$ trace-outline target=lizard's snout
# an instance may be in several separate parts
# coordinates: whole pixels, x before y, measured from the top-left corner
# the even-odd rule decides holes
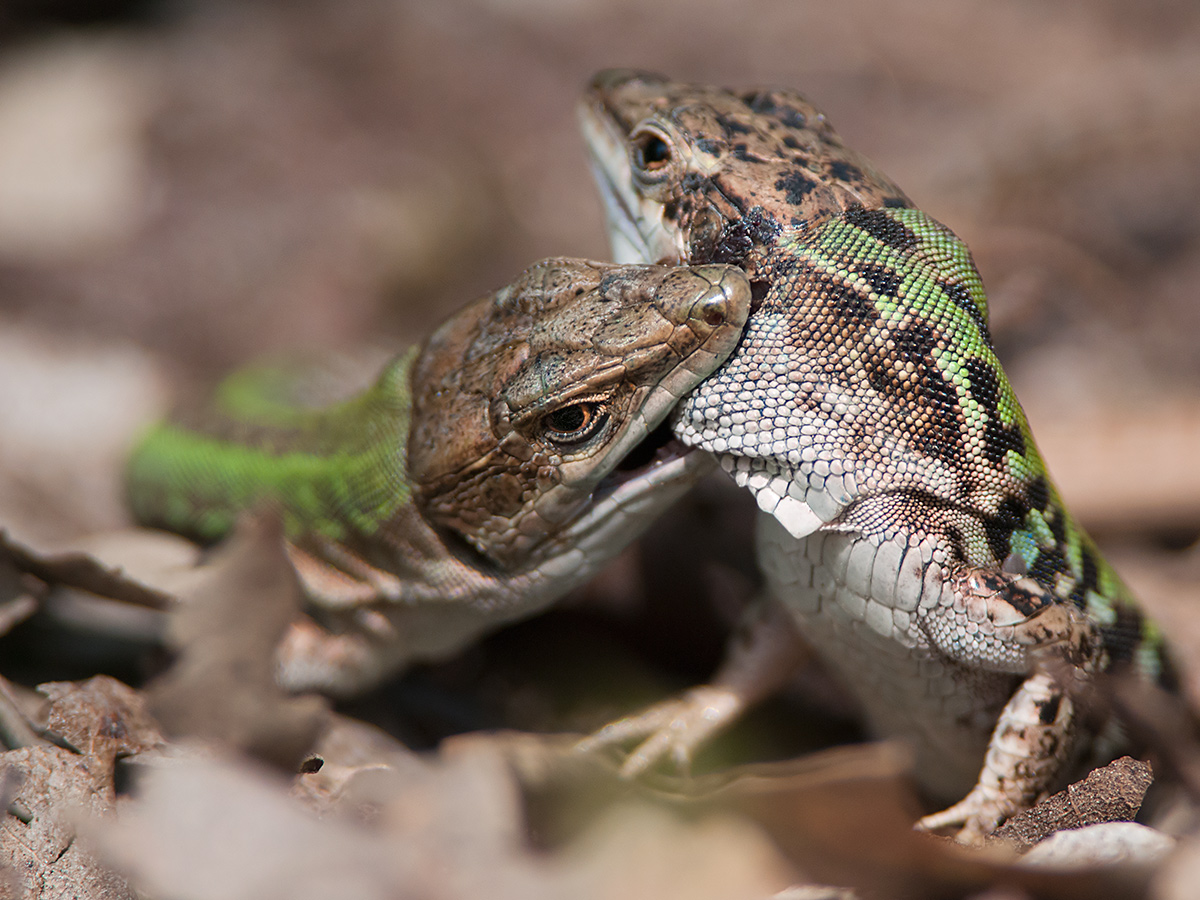
[[[751,302],[751,292],[748,280],[742,270],[729,266],[702,266],[689,269],[680,268],[673,271],[660,294],[664,313],[673,321],[687,324],[693,332],[703,335],[718,329],[730,327],[740,330],[748,318]]]
[[[614,68],[600,71],[593,78],[589,87],[594,91],[605,93],[618,90],[633,82],[650,88],[660,88],[668,83],[668,79],[663,75],[643,70],[624,68]]]

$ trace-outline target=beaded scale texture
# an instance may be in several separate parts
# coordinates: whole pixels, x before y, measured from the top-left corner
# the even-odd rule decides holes
[[[811,645],[857,698],[873,733],[907,740],[916,753],[917,776],[929,794],[944,801],[965,800],[923,821],[926,828],[961,827],[960,839],[974,840],[1054,786],[1077,743],[1076,698],[1092,672],[1128,665],[1150,679],[1166,676],[1160,635],[1085,533],[1074,523],[1050,480],[1018,402],[992,348],[984,288],[966,246],[843,143],[822,114],[797,93],[776,89],[738,91],[674,82],[650,73],[615,70],[598,75],[580,109],[618,258],[735,263],[749,273],[758,301],[734,356],[682,402],[672,426],[683,442],[712,452],[761,507],[757,550],[772,601],[783,605]]]

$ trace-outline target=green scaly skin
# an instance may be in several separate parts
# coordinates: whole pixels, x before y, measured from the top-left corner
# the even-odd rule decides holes
[[[735,356],[682,403],[672,426],[683,442],[716,453],[723,467],[753,492],[762,511],[757,544],[771,600],[857,698],[874,733],[907,740],[916,752],[917,776],[933,798],[962,801],[921,821],[925,828],[959,827],[958,839],[973,842],[1055,785],[1076,742],[1075,696],[1096,670],[1129,667],[1148,679],[1169,677],[1160,634],[1064,506],[1038,453],[1029,426],[990,343],[986,294],[966,246],[843,143],[822,114],[797,93],[776,89],[740,91],[677,83],[649,73],[614,71],[598,75],[581,106],[581,120],[606,204],[614,253],[621,261],[726,262],[744,268],[759,299]],[[599,734],[598,743],[651,735],[637,765],[659,753],[695,746],[686,735],[696,704],[676,701]],[[726,721],[768,686],[745,674],[751,654],[743,650],[699,697],[723,711],[707,719]]]
[[[141,523],[183,534],[202,543],[214,543],[230,533],[240,512],[270,501],[281,514],[286,536],[294,542],[313,532],[330,541],[345,542],[351,534],[374,535],[411,501],[405,468],[410,407],[409,373],[416,351],[409,351],[390,362],[374,384],[354,398],[318,410],[296,405],[297,398],[288,396],[298,379],[285,370],[253,369],[233,374],[218,387],[207,414],[159,424],[149,431],[131,456],[127,469],[131,510]]]
[[[711,460],[656,431],[680,398],[728,357],[748,316],[751,294],[744,274],[729,265],[672,268],[551,259],[531,266],[514,283],[451,316],[419,349],[396,358],[364,393],[318,408],[308,398],[313,379],[301,373],[258,370],[234,375],[205,409],[156,426],[131,456],[127,479],[131,506],[140,521],[209,542],[222,538],[246,510],[271,506],[282,516],[289,554],[303,582],[312,618],[293,626],[279,652],[282,684],[345,695],[366,689],[412,662],[443,658],[504,622],[532,614],[588,579],[711,468]]]

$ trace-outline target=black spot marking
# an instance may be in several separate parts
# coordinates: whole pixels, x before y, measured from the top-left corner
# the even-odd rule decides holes
[[[838,318],[858,325],[869,326],[878,320],[879,314],[875,304],[867,297],[854,289],[839,282],[828,284],[829,300],[833,305]]]
[[[1001,387],[995,368],[985,360],[973,357],[963,363],[969,377],[971,395],[981,407],[986,416],[983,451],[985,458],[996,464],[1003,463],[1009,450],[1023,456],[1026,449],[1024,436],[1018,424],[1014,423],[1010,425],[1003,423],[999,414],[999,406]]]
[[[1015,530],[1023,525],[1029,513],[1029,506],[1023,499],[1013,496],[1005,498],[999,505],[997,512],[993,519],[997,526],[1005,528],[1010,532]]]
[[[732,147],[734,157],[738,160],[744,162],[750,162],[759,161],[757,158],[749,154],[747,145],[744,143],[738,143]]]
[[[694,172],[686,172],[681,180],[681,187],[683,192],[688,193],[694,193],[707,192],[708,184],[708,179]]]
[[[1030,508],[1041,511],[1045,510],[1049,502],[1050,495],[1048,483],[1043,476],[1038,476],[1030,482],[1026,492],[1029,502]]]
[[[793,129],[802,129],[807,127],[807,118],[803,113],[790,107],[780,106],[778,108],[780,121],[786,126]]]
[[[699,138],[696,142],[697,149],[712,155],[718,155],[721,147],[720,143],[709,138]]]
[[[750,308],[751,314],[761,307],[770,289],[771,285],[768,281],[756,279],[750,283],[751,289],[751,303]]]
[[[1029,568],[1029,577],[1044,587],[1053,592],[1056,585],[1058,575],[1063,574],[1070,575],[1070,568],[1062,551],[1057,547],[1041,547],[1037,556]]]
[[[980,308],[973,300],[968,289],[960,283],[947,283],[939,282],[939,287],[955,305],[966,312],[976,327],[982,339],[987,346],[992,347],[992,341],[986,318]]]
[[[907,198],[900,196],[902,197],[889,197],[884,199],[883,204],[885,208],[910,208],[911,205]]]
[[[1099,568],[1095,555],[1089,547],[1083,546],[1080,551],[1081,563],[1081,577],[1079,583],[1080,591],[1085,592],[1099,588]]]
[[[711,261],[736,265],[741,264],[754,247],[769,244],[777,237],[781,229],[777,221],[761,207],[753,207],[741,218],[727,224],[723,230],[712,251]]]
[[[1111,668],[1126,666],[1132,661],[1134,652],[1142,640],[1143,615],[1134,605],[1126,603],[1118,603],[1114,605],[1115,620],[1111,625],[1101,626],[1100,630],[1102,642],[1109,655]]]
[[[670,200],[663,204],[663,218],[668,221],[675,221],[678,215],[679,205],[677,200]]]
[[[742,123],[723,114],[718,114],[715,118],[719,125],[729,134],[733,135],[737,134],[744,135],[752,134],[752,129]]]
[[[956,389],[937,365],[932,353],[938,342],[938,336],[927,323],[915,319],[905,328],[896,330],[892,335],[901,358],[912,362],[917,369],[920,400],[929,413],[926,424],[914,430],[915,442],[922,452],[957,468],[962,462],[962,437],[958,422],[959,401]]]
[[[786,192],[785,199],[789,204],[800,205],[808,194],[814,190],[816,183],[799,172],[792,171],[782,176],[775,183],[775,189]]]
[[[794,150],[801,150],[802,146],[798,140],[791,134],[788,134],[783,137],[782,142],[784,146]]]
[[[761,115],[768,115],[776,117],[782,124],[792,129],[802,129],[807,127],[807,118],[803,113],[783,103],[778,102],[770,93],[757,93],[745,96],[743,100],[752,111]]]
[[[897,394],[895,382],[890,373],[885,367],[878,365],[870,365],[867,369],[867,379],[872,389],[881,394]]]
[[[845,221],[863,230],[882,243],[898,251],[909,251],[917,246],[917,237],[909,228],[894,219],[881,210],[876,209],[868,210],[859,206],[846,211],[844,215]]]
[[[953,558],[958,561],[965,561],[965,555],[963,538],[961,530],[956,525],[947,525],[944,532],[946,540],[950,545]]]
[[[1080,582],[1076,581],[1072,586],[1067,598],[1077,608],[1081,610],[1086,609],[1087,601],[1085,592],[1082,588]]]
[[[1040,723],[1044,725],[1049,725],[1053,724],[1058,715],[1061,704],[1062,696],[1059,694],[1055,694],[1042,701],[1034,703],[1038,709],[1038,715]]]
[[[1000,504],[995,514],[984,518],[985,532],[992,555],[997,560],[1003,560],[1011,553],[1011,536],[1014,531],[1022,527],[1029,512],[1028,504],[1019,497],[1011,496],[1005,498]]]
[[[1052,511],[1054,515],[1045,515],[1044,518],[1056,541],[1061,546],[1065,546],[1067,537],[1066,526],[1066,519],[1063,509],[1057,508]]]
[[[1029,617],[1034,615],[1055,603],[1054,597],[1046,592],[1029,590],[1011,581],[1004,580],[1000,589],[1006,602],[1022,616]],[[1002,579],[997,574],[996,579]]]
[[[853,182],[861,182],[863,179],[863,173],[858,167],[844,160],[833,160],[827,166],[827,170],[831,176],[842,181]]]
[[[894,270],[880,266],[870,265],[862,265],[857,267],[857,272],[865,278],[875,293],[882,297],[893,297],[897,294],[901,281],[901,275]]]

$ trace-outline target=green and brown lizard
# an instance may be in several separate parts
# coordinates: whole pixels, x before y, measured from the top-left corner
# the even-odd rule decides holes
[[[231,376],[207,407],[153,428],[130,458],[127,493],[139,521],[212,543],[227,534],[242,511],[267,504],[282,516],[289,553],[305,588],[312,620],[293,628],[279,651],[282,684],[343,694],[362,690],[411,662],[443,658],[504,622],[531,615],[590,577],[713,466],[710,459],[675,440],[663,423],[678,401],[731,353],[749,312],[749,283],[738,269],[723,265],[671,268],[553,259],[534,264],[513,283],[452,316],[418,349],[395,358],[365,392],[315,409],[305,398],[305,377],[264,369]]]
[[[1129,667],[1150,679],[1167,676],[1160,635],[1063,504],[1045,468],[1019,404],[991,346],[985,290],[966,246],[840,140],[822,113],[795,92],[773,89],[736,91],[674,82],[650,73],[611,70],[596,77],[581,106],[582,123],[606,204],[614,253],[621,262],[730,263],[745,269],[757,300],[744,336],[731,360],[685,399],[672,423],[682,441],[718,455],[723,467],[753,492],[761,509],[757,542],[770,600],[785,611],[815,652],[855,696],[873,733],[906,740],[915,751],[917,777],[932,798],[955,805],[921,821],[929,829],[958,828],[960,840],[975,840],[1055,786],[1079,741],[1078,690],[1096,670]],[[786,626],[767,615],[762,636],[735,655],[711,685],[598,733],[592,744],[650,736],[634,759],[638,769],[669,750],[679,757],[764,691],[785,667],[762,659],[784,651]]]

